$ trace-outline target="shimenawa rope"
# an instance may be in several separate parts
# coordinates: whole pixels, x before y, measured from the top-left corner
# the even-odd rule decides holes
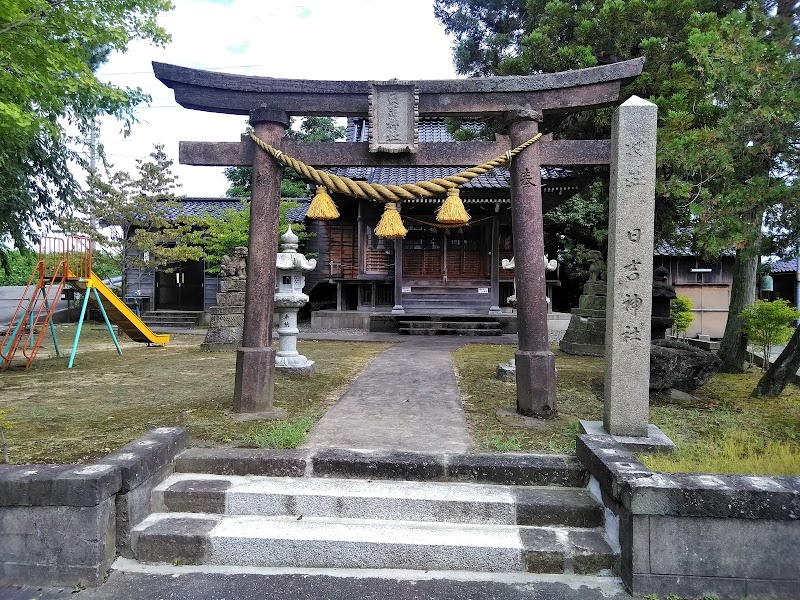
[[[250,136],[256,144],[272,156],[280,163],[293,169],[304,178],[333,191],[358,198],[386,202],[397,202],[419,198],[428,198],[446,193],[450,189],[456,188],[485,173],[499,166],[510,163],[511,159],[520,152],[540,139],[542,132],[513,149],[488,162],[450,176],[408,184],[386,186],[354,180],[316,169],[284,153],[265,142],[251,132]]]

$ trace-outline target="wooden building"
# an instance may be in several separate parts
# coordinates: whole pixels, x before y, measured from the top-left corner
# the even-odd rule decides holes
[[[177,262],[160,269],[132,267],[126,267],[125,289],[123,291],[125,302],[145,313],[155,311],[176,311],[201,313],[216,305],[216,296],[219,289],[219,276],[207,272],[209,265],[203,260]],[[243,199],[226,197],[208,198],[190,197],[182,200],[179,208],[170,208],[165,216],[175,218],[180,215],[207,216],[221,216],[226,210],[237,210],[241,208]],[[289,219],[296,223],[304,219],[309,199],[298,199],[296,208],[290,210]]]
[[[662,242],[654,248],[654,267],[662,266],[668,269],[670,275],[669,280],[674,286],[677,295],[689,297],[692,302],[695,319],[686,332],[686,336],[690,338],[700,335],[706,335],[712,338],[721,338],[724,332],[728,316],[733,275],[734,256],[732,252],[706,262],[690,249]]]
[[[317,235],[307,243],[306,252],[317,253],[319,268],[307,276],[308,291],[313,299],[328,298],[337,311],[390,311],[393,306],[402,305],[406,313],[487,315],[491,307],[502,307],[513,292],[513,272],[501,269],[501,260],[513,257],[509,171],[504,168],[497,168],[461,186],[461,197],[471,218],[468,224],[458,227],[444,227],[436,221],[435,211],[444,199],[438,198],[403,201],[400,214],[409,233],[399,241],[379,239],[374,233],[383,209],[383,204],[334,195],[341,217],[333,221],[308,221],[306,227]],[[452,175],[474,165],[458,167],[356,167],[331,169],[338,175],[384,185],[397,185]],[[541,168],[544,211],[564,201],[578,190],[572,171],[560,168]],[[453,142],[441,118],[422,118],[419,124],[419,142]],[[347,141],[364,142],[369,136],[366,118],[348,120]],[[395,271],[398,264],[401,268],[401,297],[395,298]]]
[[[778,299],[784,299],[791,303],[794,307],[800,307],[800,298],[797,297],[800,293],[800,272],[797,267],[800,267],[800,257],[795,257],[774,262],[770,266],[770,274],[773,279],[773,291],[770,295],[769,299],[773,300]]]

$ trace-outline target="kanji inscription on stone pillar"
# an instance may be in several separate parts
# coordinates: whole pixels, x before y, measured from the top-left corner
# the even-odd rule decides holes
[[[634,95],[615,111],[612,124],[611,181],[609,213],[608,291],[607,300],[604,428],[609,434],[623,436],[647,436],[648,431],[654,217],[657,106]]]

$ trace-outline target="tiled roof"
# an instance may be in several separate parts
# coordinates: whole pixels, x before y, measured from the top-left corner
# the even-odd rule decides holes
[[[782,260],[771,264],[770,269],[771,273],[793,273],[797,271],[798,262],[796,258],[792,258],[790,259]]]
[[[455,140],[446,128],[443,117],[424,117],[419,119],[418,133],[419,143],[439,142],[454,142]],[[350,117],[348,120],[346,134],[346,141],[351,142],[367,142],[369,139],[369,127],[367,119]],[[463,119],[460,126],[465,129],[480,130],[483,124],[480,120],[470,119]]]
[[[656,243],[654,247],[654,256],[677,257],[700,257],[700,253],[687,245],[675,242],[663,241]],[[735,249],[729,249],[720,251],[719,256],[724,257],[731,257],[735,255]]]
[[[169,218],[175,218],[179,216],[201,216],[208,215],[220,217],[225,210],[240,210],[243,202],[249,199],[245,198],[200,198],[188,197],[180,201],[182,207],[169,210],[165,216]],[[287,217],[292,222],[299,222],[304,220],[311,199],[305,198],[303,199],[282,199],[293,202],[298,206],[289,209]]]
[[[332,173],[352,179],[385,185],[401,185],[445,177],[469,169],[469,166],[457,167],[340,167],[329,169]],[[472,180],[460,187],[468,189],[510,189],[510,173],[505,167],[498,167]],[[571,174],[568,170],[556,167],[541,168],[541,175],[546,187],[556,180],[570,178]]]
[[[660,241],[654,247],[654,255],[657,256],[680,257],[686,257],[697,256],[696,252],[692,250],[687,246],[679,245],[670,242]]]
[[[459,167],[340,167],[329,170],[337,175],[383,185],[401,185],[443,177],[466,170],[474,165]],[[443,117],[424,117],[419,120],[419,139],[420,143],[439,142],[455,142],[445,126]],[[506,168],[499,167],[474,179],[461,187],[476,189],[510,189],[510,174]],[[349,118],[346,135],[347,142],[368,142],[368,121],[362,118]],[[547,181],[570,178],[572,174],[571,170],[555,167],[542,167],[541,172],[542,179]],[[463,120],[462,127],[478,130],[483,126],[479,120]]]

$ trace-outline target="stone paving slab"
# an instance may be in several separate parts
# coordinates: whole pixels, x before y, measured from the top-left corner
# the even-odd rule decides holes
[[[471,448],[471,441],[457,386],[450,353],[466,342],[458,339],[426,340],[409,340],[386,350],[373,360],[339,400],[309,433],[304,447],[323,447],[365,449],[385,449],[415,451],[462,452]]]

